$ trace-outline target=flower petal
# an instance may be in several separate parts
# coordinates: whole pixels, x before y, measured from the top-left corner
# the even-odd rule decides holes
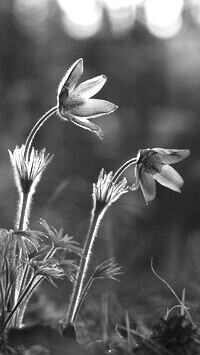
[[[87,119],[83,117],[78,117],[74,116],[69,118],[69,120],[75,124],[85,129],[89,130],[93,132],[101,139],[103,139],[103,133],[99,126],[98,126],[92,122]]]
[[[62,90],[62,89],[66,89],[70,92],[73,91],[73,90],[81,76],[82,76],[83,70],[83,60],[84,59],[80,58],[68,69],[66,73],[63,77],[59,84],[58,89],[58,94],[59,96]]]
[[[159,156],[163,164],[171,164],[179,162],[184,159],[190,155],[190,151],[186,149],[169,149],[157,148],[153,148],[152,150],[158,153]]]
[[[139,183],[144,197],[147,204],[155,199],[156,193],[156,184],[153,176],[149,174],[145,173],[142,169],[139,172]]]
[[[106,76],[105,75],[101,75],[96,77],[95,77],[86,81],[85,81],[79,85],[77,87],[74,91],[73,94],[73,96],[80,97],[84,99],[88,99],[98,93],[104,85],[107,80]]]
[[[116,110],[117,108],[118,107],[114,104],[110,102],[104,100],[94,99],[90,99],[85,102],[86,103],[75,105],[71,108],[71,114],[76,116],[88,118],[93,118],[108,114]]]
[[[168,165],[163,165],[160,173],[158,173],[154,174],[154,178],[162,185],[172,190],[177,192],[181,192],[181,188],[184,182],[182,178],[178,172],[172,167]]]

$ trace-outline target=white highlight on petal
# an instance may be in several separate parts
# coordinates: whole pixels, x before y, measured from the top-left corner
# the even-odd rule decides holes
[[[154,178],[162,185],[172,190],[180,193],[181,192],[181,188],[184,183],[183,179],[182,178],[178,172],[172,167],[168,165],[163,165],[162,168],[161,173],[158,173],[154,174]]]
[[[107,78],[105,75],[101,75],[96,77],[95,77],[86,81],[85,81],[79,85],[77,87],[72,94],[76,96],[76,97],[79,96],[84,99],[88,99],[93,96],[100,91],[102,87],[103,87],[107,80]]]
[[[190,150],[186,149],[169,149],[157,148],[153,148],[152,150],[158,153],[159,156],[161,160],[164,164],[173,164],[181,161],[190,155]]]
[[[64,85],[70,92],[73,90],[83,73],[83,60],[84,59],[80,58],[71,65],[71,66],[67,71],[61,80],[58,87],[58,95],[59,95]]]
[[[100,116],[112,113],[114,111],[117,109],[117,106],[114,104],[110,102],[104,100],[96,99],[89,99],[89,100],[82,104],[75,106],[74,107],[72,111],[71,109],[71,114],[76,116],[83,117],[87,118],[87,119],[100,117]]]

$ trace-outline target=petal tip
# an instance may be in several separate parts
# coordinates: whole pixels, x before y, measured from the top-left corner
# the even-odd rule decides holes
[[[83,72],[83,58],[79,58],[74,64],[74,67],[77,67],[75,68],[80,67]]]
[[[83,65],[83,58],[79,58],[76,62],[78,63],[82,63]]]
[[[107,112],[105,113],[109,113],[107,114],[112,113],[118,109],[118,106],[112,103],[108,102],[110,105],[110,110]]]
[[[187,156],[186,154],[186,157],[190,156],[190,152],[191,153],[189,149],[187,149],[186,152]]]
[[[107,81],[107,76],[104,74],[101,75],[102,79],[105,79],[103,80]]]
[[[147,199],[144,197],[145,198],[145,202],[146,206],[148,206],[152,204],[155,199],[155,197],[151,198],[152,199]]]
[[[94,130],[94,132],[100,140],[103,140],[103,133],[101,129],[99,127],[99,130]]]

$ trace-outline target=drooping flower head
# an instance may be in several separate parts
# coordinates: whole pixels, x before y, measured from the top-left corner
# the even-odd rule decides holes
[[[190,155],[190,151],[188,150],[162,149],[164,148],[148,148],[139,150],[136,161],[135,165],[135,169],[136,183],[140,186],[146,202],[147,204],[155,199],[156,193],[156,184],[155,180],[164,186],[172,190],[180,193],[184,182],[182,178],[178,172],[172,167],[169,165],[179,162],[184,159]]]
[[[101,139],[103,138],[103,133],[99,126],[90,121],[90,119],[102,116],[110,113],[116,110],[117,106],[110,102],[104,100],[96,99],[91,99],[95,94],[99,92],[104,85],[107,79],[105,75],[101,75],[93,78],[89,80],[85,81],[78,85],[77,84],[83,73],[83,60],[79,59],[74,63],[66,73],[60,83],[58,87],[58,110],[60,115],[62,119],[68,120],[81,127],[89,130],[93,132]]]

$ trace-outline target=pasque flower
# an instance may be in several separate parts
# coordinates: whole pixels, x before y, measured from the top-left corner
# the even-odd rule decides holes
[[[94,118],[111,113],[117,109],[116,105],[110,102],[104,100],[96,99],[91,99],[95,94],[99,92],[104,85],[107,79],[105,75],[101,75],[93,78],[89,80],[85,81],[78,85],[77,84],[83,73],[83,60],[79,59],[74,63],[66,73],[59,85],[58,90],[58,111],[62,119],[68,120],[81,127],[89,130],[93,132],[101,139],[103,138],[103,133],[99,126],[90,121],[91,118]]]
[[[156,184],[155,180],[164,186],[172,190],[181,193],[181,188],[184,182],[182,178],[176,170],[169,165],[179,162],[184,159],[190,155],[190,151],[188,150],[176,149],[151,148],[139,150],[136,160],[135,166],[136,184],[140,186],[145,199],[146,203],[148,203],[155,199],[156,193]]]

